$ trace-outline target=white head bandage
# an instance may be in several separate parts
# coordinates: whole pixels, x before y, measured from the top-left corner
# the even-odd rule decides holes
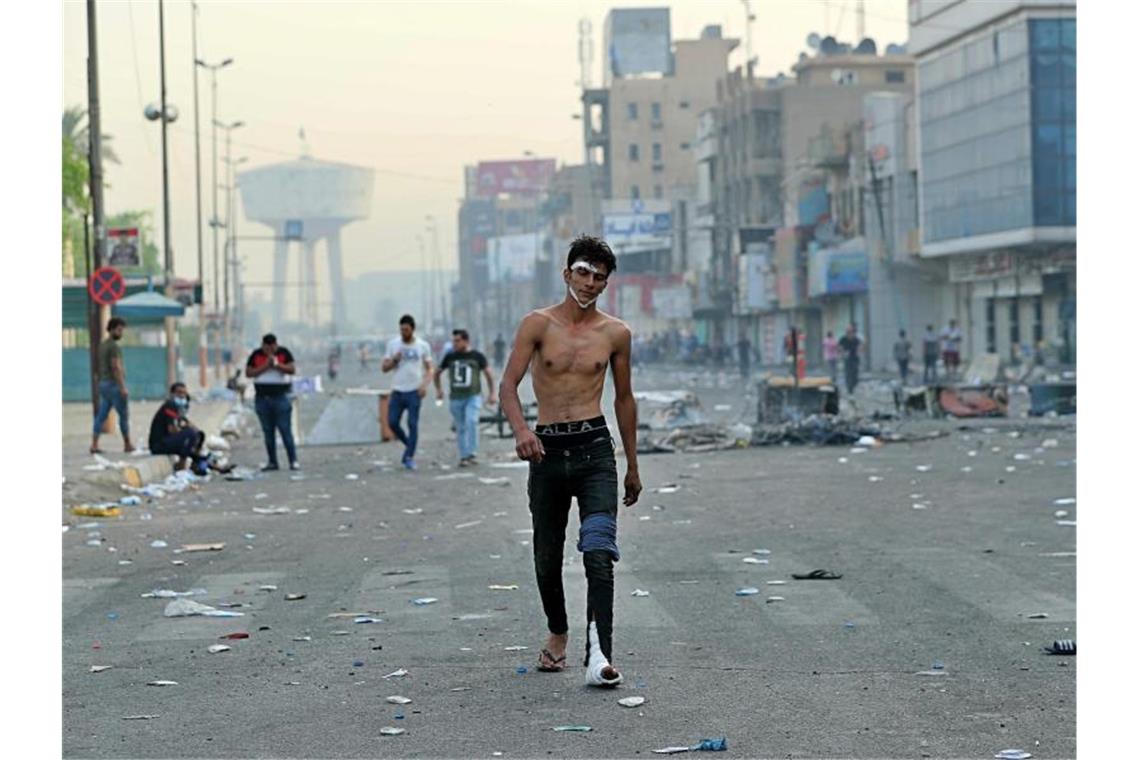
[[[601,273],[601,269],[586,261],[580,260],[575,262],[569,269],[577,271],[581,274],[597,274]],[[597,296],[583,301],[569,284],[568,285],[568,292],[581,309],[586,309],[597,300]]]

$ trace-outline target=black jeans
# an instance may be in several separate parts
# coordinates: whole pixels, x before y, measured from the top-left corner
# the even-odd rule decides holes
[[[537,583],[551,634],[564,634],[569,630],[561,573],[566,530],[572,496],[577,498],[580,522],[593,513],[609,514],[616,522],[618,483],[613,440],[606,434],[602,439],[567,449],[548,449],[540,463],[531,462],[528,483],[529,508],[532,514],[534,558]],[[613,599],[614,595],[613,566],[615,558],[609,551],[587,550],[582,553],[587,583],[587,630],[591,620],[596,621],[600,647],[606,658],[612,662]],[[589,650],[587,637],[586,647],[587,659]]]
[[[859,373],[859,358],[847,357],[844,362],[846,384],[848,395],[852,394],[858,383]]]
[[[938,357],[936,355],[932,356],[926,355],[924,358],[924,362],[923,383],[932,383],[937,381],[937,375],[936,366]]]
[[[908,374],[909,359],[899,359],[897,362],[901,379],[904,384],[907,382]]]

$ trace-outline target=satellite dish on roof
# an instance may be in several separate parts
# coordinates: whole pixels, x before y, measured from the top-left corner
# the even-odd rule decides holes
[[[885,50],[885,55],[900,55],[905,54],[906,50],[905,45],[902,45],[894,43],[889,43]]]
[[[819,46],[819,51],[824,55],[835,55],[838,51],[838,44],[835,37],[829,35],[821,39]]]
[[[848,43],[840,43],[838,47],[838,53],[845,55],[851,53],[852,49],[851,45]]]
[[[820,46],[821,40],[819,33],[812,32],[807,36],[806,43],[809,48],[813,50],[818,50]]]
[[[860,55],[877,55],[877,46],[873,39],[869,38],[865,38],[859,42],[853,53]]]

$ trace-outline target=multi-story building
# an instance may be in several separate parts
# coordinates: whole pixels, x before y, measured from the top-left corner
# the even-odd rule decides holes
[[[993,0],[983,3],[960,0],[909,0],[910,50],[917,57],[917,124],[923,257],[944,262],[951,283],[944,308],[964,328],[966,356],[995,351],[1004,359],[1016,358],[1025,347],[1042,345],[1062,363],[1075,362],[1076,263],[1076,0]]]
[[[874,92],[907,94],[913,90],[913,59],[898,46],[889,46],[883,55],[870,40],[853,48],[825,37],[814,56],[802,55],[791,77],[757,78],[738,69],[717,83],[717,105],[711,118],[717,123],[719,142],[714,158],[702,164],[700,176],[713,175],[715,259],[707,292],[712,308],[701,310],[730,341],[745,332],[767,362],[779,361],[783,336],[793,324],[806,331],[811,358],[818,359],[823,332],[841,320],[854,322],[864,331],[868,328],[867,271],[827,285],[810,282],[811,256],[820,249],[826,259],[832,246],[864,234],[864,199],[870,186],[863,137],[865,99]],[[865,243],[862,252],[845,251],[836,261],[868,261]]]

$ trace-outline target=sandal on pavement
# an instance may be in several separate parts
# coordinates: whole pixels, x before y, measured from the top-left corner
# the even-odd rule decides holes
[[[817,569],[805,574],[799,574],[793,573],[791,578],[799,580],[836,580],[842,578],[842,574],[837,574],[827,570],[821,569]]]
[[[555,658],[546,648],[542,649],[537,670],[544,672],[561,672],[564,670],[566,658],[565,655]],[[544,665],[542,657],[546,658],[550,665]]]

